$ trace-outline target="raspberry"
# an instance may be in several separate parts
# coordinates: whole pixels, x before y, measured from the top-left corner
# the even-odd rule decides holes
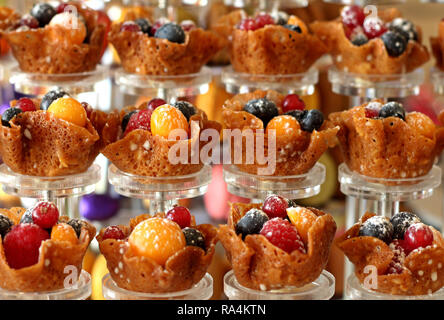
[[[384,24],[379,18],[375,18],[367,17],[364,22],[363,26],[364,32],[368,39],[372,39],[378,37],[379,37],[384,34],[387,30],[387,29]]]
[[[292,110],[304,110],[306,106],[305,105],[304,101],[300,99],[300,97],[296,94],[290,94],[285,97],[282,107],[284,113],[286,113]]]
[[[22,17],[19,23],[21,27],[22,26],[26,26],[30,28],[31,29],[35,29],[39,27],[39,23],[37,19],[30,15],[26,15]]]
[[[137,32],[141,31],[141,30],[140,26],[135,23],[136,22],[130,21],[126,21],[128,22],[124,22],[121,26],[120,31]]]
[[[403,270],[403,266],[406,255],[403,247],[404,245],[403,240],[394,240],[389,246],[391,250],[395,253],[393,259],[390,264],[388,269],[387,274],[401,274]]]
[[[366,118],[377,118],[379,114],[379,111],[375,109],[367,108],[365,108],[365,114]]]
[[[239,23],[238,28],[238,29],[248,31],[250,30],[253,31],[257,29],[258,29],[258,27],[255,19],[251,18],[246,18]]]
[[[53,203],[49,202],[38,202],[32,211],[32,219],[34,223],[38,225],[42,228],[46,229],[50,228],[58,222],[59,212],[57,208]]]
[[[36,111],[36,107],[31,99],[27,98],[22,98],[18,100],[17,103],[16,107],[20,109],[24,112],[31,111]]]
[[[408,227],[404,235],[404,241],[403,246],[407,254],[416,249],[420,248],[424,248],[433,244],[433,232],[429,227],[422,223],[415,223]]]
[[[102,240],[108,239],[112,239],[121,240],[125,239],[125,235],[121,229],[117,226],[110,226],[105,229],[105,230],[102,237]]]
[[[11,231],[6,235],[3,243],[6,259],[11,268],[18,269],[30,266],[36,264],[38,261],[39,255],[39,251],[42,241],[49,239],[50,237],[47,231],[35,224],[20,224],[13,227]]]
[[[186,207],[180,206],[176,206],[169,210],[166,215],[166,218],[171,220],[177,223],[182,229],[190,226],[191,222],[191,216],[190,212]]]
[[[268,14],[260,14],[256,16],[255,20],[257,29],[261,28],[267,25],[274,25],[275,23],[274,19]]]
[[[132,131],[137,129],[141,129],[150,131],[151,129],[150,124],[152,112],[151,110],[141,110],[131,116],[125,131],[123,136],[125,136]]]
[[[362,10],[364,9],[357,5],[353,5],[351,6],[346,6],[341,12],[342,23],[347,27],[351,29],[360,26],[364,23],[365,17],[364,11]]]
[[[289,222],[280,218],[273,218],[265,223],[260,233],[260,234],[264,236],[274,245],[285,251],[285,252],[290,253],[295,250],[298,250],[302,253],[306,253],[305,247],[303,242],[296,228]]]
[[[263,204],[262,209],[267,215],[270,219],[273,218],[277,217],[281,218],[285,218],[287,217],[287,213],[286,209],[288,208],[288,204],[287,200],[282,197],[276,195],[272,195],[270,196],[269,196],[265,199]]]
[[[153,111],[158,107],[162,105],[166,104],[168,103],[164,100],[159,98],[155,98],[151,100],[147,103],[147,109]]]

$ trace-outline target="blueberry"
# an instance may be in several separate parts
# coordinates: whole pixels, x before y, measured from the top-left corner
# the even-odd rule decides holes
[[[9,218],[5,216],[0,214],[0,233],[2,238],[9,232],[14,224],[13,223]]]
[[[38,3],[33,6],[30,13],[33,17],[37,19],[39,23],[39,26],[42,27],[46,26],[57,13],[55,9],[50,5],[46,3]]]
[[[405,120],[405,111],[404,107],[400,103],[393,101],[387,103],[383,105],[379,112],[379,117],[383,118],[392,117],[397,117],[402,119]]]
[[[314,130],[319,130],[322,125],[324,121],[324,117],[321,111],[320,111],[316,109],[312,109],[307,112],[299,122],[302,130],[306,131],[311,132]]]
[[[358,34],[352,38],[352,44],[356,46],[360,46],[365,44],[369,41],[368,40],[367,36],[363,33],[360,33]]]
[[[82,220],[78,219],[72,219],[67,222],[68,226],[69,225],[74,229],[77,235],[77,237],[80,237],[81,229],[84,224],[83,224]]]
[[[23,215],[21,216],[20,223],[34,223],[32,216],[32,214],[34,207],[27,209]]]
[[[191,116],[196,114],[196,108],[190,103],[186,101],[176,101],[173,106],[181,111],[187,119],[187,121],[189,121]]]
[[[201,248],[205,251],[205,239],[203,235],[199,230],[192,228],[187,227],[182,230],[185,237],[186,243],[186,245],[191,246],[196,246]]]
[[[44,95],[41,101],[40,108],[42,110],[47,110],[53,101],[54,101],[65,96],[69,96],[70,95],[66,92],[60,89],[58,89],[50,91]]]
[[[383,216],[373,216],[364,222],[361,226],[359,232],[359,236],[368,236],[375,237],[387,243],[391,243],[394,230],[393,226],[388,218]]]
[[[263,121],[265,127],[271,119],[279,114],[278,110],[275,103],[265,98],[261,98],[259,99],[254,99],[249,101],[244,105],[243,110],[249,112]]]
[[[262,210],[256,209],[250,209],[237,223],[235,229],[237,234],[242,234],[242,238],[249,234],[259,234],[265,222],[269,220],[268,216]]]
[[[392,31],[388,31],[382,35],[381,38],[384,43],[386,49],[388,53],[391,57],[397,57],[401,55],[406,49],[407,45],[407,40],[400,34],[396,32]]]
[[[394,239],[404,239],[404,234],[408,227],[413,224],[421,222],[419,218],[419,217],[412,213],[408,212],[399,212],[394,215],[390,220],[392,224],[394,229],[393,236]]]
[[[284,24],[283,27],[292,31],[299,32],[297,33],[302,33],[302,32],[301,28],[297,25],[288,24]]]
[[[412,22],[408,20],[400,18],[396,18],[389,23],[388,28],[389,30],[394,31],[398,33],[408,40],[418,41],[418,34],[416,28]]]
[[[180,44],[185,42],[185,37],[186,39],[185,33],[181,26],[178,25],[174,23],[166,23],[158,29],[155,33],[155,38],[167,39],[168,40],[175,43],[179,43]]]
[[[13,108],[6,109],[2,115],[2,125],[7,127],[11,127],[9,123],[9,121],[13,119],[16,115],[20,114],[23,111],[19,108],[13,107]]]
[[[140,27],[141,31],[149,36],[151,31],[151,25],[149,20],[148,19],[140,18],[138,20],[137,18],[134,22]]]
[[[125,115],[122,120],[121,124],[122,132],[125,132],[127,126],[132,115],[138,112],[137,110],[134,110],[130,112]]]

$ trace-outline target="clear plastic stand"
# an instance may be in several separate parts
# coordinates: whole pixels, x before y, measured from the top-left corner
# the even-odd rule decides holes
[[[204,165],[202,169],[195,173],[183,176],[161,177],[152,177],[136,175],[124,172],[120,170],[111,163],[108,170],[108,179],[111,185],[113,185],[117,193],[131,198],[146,199],[150,200],[150,213],[154,214],[158,212],[165,212],[169,209],[176,203],[178,199],[188,198],[192,198],[203,195],[207,190],[211,180],[212,170],[210,165]]]
[[[178,75],[173,75],[169,76],[165,75],[143,75],[127,73],[121,68],[117,69],[114,74],[116,83],[120,86],[121,92],[134,95],[144,95],[154,97],[158,97],[168,101],[178,97],[199,95],[207,92],[209,88],[209,84],[212,79],[212,71],[207,67],[203,67],[200,72],[192,74]]]
[[[69,288],[66,288],[53,291],[39,292],[25,292],[11,291],[5,290],[0,288],[0,300],[86,300],[90,296],[92,291],[91,284],[91,277],[89,273],[82,269],[79,279],[75,285]]]
[[[423,295],[412,296],[404,295],[395,295],[384,293],[377,292],[372,290],[365,289],[354,274],[351,274],[347,279],[346,283],[345,292],[345,298],[349,300],[444,300],[444,288],[441,289],[431,294]]]
[[[224,165],[224,178],[227,185],[228,192],[238,196],[256,200],[264,200],[268,195],[277,194],[290,199],[299,199],[311,197],[319,193],[321,184],[325,181],[326,170],[324,165],[320,163],[316,163],[314,167],[308,172],[302,175],[284,176],[260,176],[243,172],[238,169],[235,165]]]
[[[86,72],[67,74],[51,74],[29,73],[21,71],[18,66],[12,68],[9,81],[14,85],[16,91],[23,94],[39,96],[55,88],[60,87],[74,95],[81,93],[94,91],[95,84],[109,77],[109,72],[108,67],[100,65],[98,65],[95,70]]]
[[[207,273],[196,285],[189,289],[175,292],[163,293],[147,293],[131,291],[118,287],[111,277],[109,273],[102,278],[102,290],[104,298],[108,300],[209,300],[213,294],[213,279],[210,274]]]
[[[424,81],[424,71],[421,67],[410,73],[387,75],[372,75],[351,73],[343,71],[339,71],[336,67],[332,66],[328,71],[328,78],[332,86],[332,91],[337,94],[355,97],[362,97],[368,99],[376,99],[405,98],[405,97],[419,94],[420,87]]]
[[[431,69],[431,81],[434,88],[435,93],[439,95],[444,96],[444,73],[435,67]]]
[[[0,183],[5,193],[25,198],[31,198],[54,202],[62,213],[66,214],[72,218],[79,218],[78,207],[78,201],[80,196],[95,192],[95,184],[100,181],[100,166],[94,163],[87,171],[77,174],[63,176],[47,177],[29,176],[13,172],[5,163],[0,166]]]
[[[247,288],[238,283],[233,271],[232,270],[224,275],[224,291],[229,300],[328,300],[332,298],[335,292],[335,279],[332,274],[324,270],[318,278],[313,282],[302,287],[287,287],[277,290],[261,291]]]
[[[318,81],[318,69],[312,68],[305,73],[278,75],[266,75],[241,73],[234,71],[232,67],[231,66],[223,68],[221,75],[221,80],[224,84],[227,92],[234,94],[251,92],[259,89],[262,90],[274,90],[286,93],[295,93],[299,95],[310,95],[314,93],[315,87]]]

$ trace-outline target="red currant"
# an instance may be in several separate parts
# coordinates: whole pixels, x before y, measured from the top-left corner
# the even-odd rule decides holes
[[[287,200],[280,196],[274,195],[270,195],[272,196],[269,196],[265,199],[262,207],[262,211],[264,211],[270,219],[275,217],[286,218],[287,214],[286,209],[288,208],[288,204]]]
[[[26,26],[30,28],[31,29],[35,29],[39,27],[39,23],[37,19],[30,15],[26,15],[22,17],[19,24],[21,25],[19,26]]]
[[[278,247],[288,253],[290,253],[295,250],[298,250],[303,253],[306,253],[305,247],[303,242],[296,228],[287,220],[279,218],[274,218],[264,223],[260,234],[264,236],[274,245]]]
[[[165,24],[165,21],[161,19],[162,20],[158,20],[151,26],[150,35],[153,36],[154,36],[156,32],[159,28]]]
[[[137,32],[141,31],[141,27],[134,22],[132,21],[128,21],[123,23],[120,29],[120,31]]]
[[[268,14],[258,14],[255,19],[256,25],[256,29],[262,28],[263,27],[267,25],[274,25],[275,23],[274,19]]]
[[[65,2],[64,3],[60,3],[57,7],[57,10],[56,8],[57,13],[62,13],[66,10],[65,9],[69,4]]]
[[[169,210],[166,215],[166,218],[171,220],[177,223],[182,229],[190,226],[191,224],[191,216],[190,212],[186,207],[180,206],[176,206]]]
[[[251,18],[247,18],[243,20],[242,20],[238,26],[238,29],[247,31],[249,30],[253,31],[257,29],[258,29],[258,27],[255,19]]]
[[[93,110],[91,106],[86,102],[82,102],[81,104],[84,108],[87,114],[87,116],[89,119]]]
[[[296,94],[288,94],[285,98],[283,102],[282,108],[284,113],[285,113],[292,110],[304,110],[306,106],[305,105],[304,101],[300,99],[300,97]]]
[[[367,17],[364,22],[363,27],[364,32],[368,39],[372,39],[378,37],[379,37],[383,34],[388,30],[384,24],[381,19],[377,18],[369,17]]]
[[[54,203],[48,202],[42,202],[37,203],[34,207],[32,211],[32,219],[34,223],[38,225],[42,228],[46,229],[50,228],[58,222],[59,212],[57,208]]]
[[[191,31],[191,30],[196,28],[196,27],[195,23],[191,20],[185,20],[181,22],[180,25],[185,32],[187,32]]]
[[[26,223],[24,224],[19,224],[13,227],[9,233],[5,237],[3,243],[5,256],[8,263],[11,268],[18,269],[30,266],[36,264],[39,258],[39,251],[42,241],[49,239],[50,237],[49,233],[38,225]]]
[[[23,112],[32,111],[36,111],[36,107],[34,103],[31,99],[27,98],[22,98],[18,100],[17,103],[16,107],[21,109]]]
[[[121,240],[125,239],[125,235],[121,229],[117,226],[110,226],[105,229],[105,230],[102,237],[102,240],[108,239],[112,239]]]
[[[407,254],[416,249],[420,248],[424,248],[433,244],[433,232],[429,227],[422,223],[415,223],[410,226],[406,231],[404,235],[404,239],[403,246]]]
[[[147,105],[147,109],[153,111],[158,107],[162,105],[166,104],[168,103],[164,100],[159,98],[155,98],[151,100],[150,100]]]
[[[150,125],[152,112],[154,112],[150,110],[146,109],[133,114],[130,119],[126,128],[124,135],[125,136],[132,131],[137,129],[141,129],[150,131],[151,129]]]
[[[342,23],[347,27],[351,29],[354,29],[355,27],[362,26],[362,23],[363,25],[365,19],[365,15],[363,10],[364,9],[357,5],[354,5],[350,6],[345,6],[341,12]]]

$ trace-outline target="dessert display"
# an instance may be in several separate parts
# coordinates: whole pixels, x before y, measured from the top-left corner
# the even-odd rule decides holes
[[[287,287],[301,287],[317,279],[320,275],[327,263],[331,246],[336,230],[336,225],[332,216],[314,208],[299,207],[292,201],[276,195],[271,195],[261,204],[252,204],[232,203],[227,225],[220,225],[218,235],[230,261],[237,281],[244,287],[263,291]]]
[[[230,58],[233,69],[237,72],[252,74],[293,74],[306,72],[326,51],[326,47],[316,35],[312,34],[304,22],[297,17],[283,14],[273,18],[271,15],[262,13],[250,18],[244,11],[234,11],[220,19],[213,29],[220,34],[230,39]]]
[[[155,98],[136,107],[132,106],[125,108],[120,112],[116,111],[109,116],[110,119],[103,131],[103,138],[106,145],[101,152],[120,170],[126,172],[143,176],[157,177],[164,176],[179,176],[198,172],[203,166],[201,157],[195,161],[191,161],[192,150],[198,151],[209,142],[200,141],[200,136],[203,130],[212,129],[220,132],[220,126],[217,122],[209,121],[203,112],[187,101],[178,101],[171,105],[159,98]],[[169,160],[170,152],[173,148],[177,150],[187,149],[187,155],[186,163],[174,163]],[[170,133],[180,132],[179,136],[170,137]]]
[[[6,290],[26,292],[36,292],[51,291],[64,288],[64,282],[67,276],[64,270],[66,266],[74,266],[80,275],[83,258],[96,231],[94,227],[85,221],[77,219],[70,219],[66,216],[60,216],[57,208],[52,202],[39,202],[34,206],[27,210],[23,208],[0,209],[0,231],[2,238],[0,245],[0,287]]]
[[[147,18],[140,18],[133,21],[127,21],[113,24],[110,34],[110,40],[117,52],[125,72],[143,75],[179,75],[196,73],[218,52],[225,46],[225,40],[213,32],[200,29],[190,19],[178,24],[161,18],[153,24]]]
[[[214,226],[206,224],[196,225],[195,220],[186,207],[175,206],[166,213],[159,213],[154,216],[144,214],[130,220],[129,226],[111,226],[101,230],[97,238],[101,252],[106,258],[108,269],[114,282],[121,288],[132,291],[151,293],[160,293],[171,292],[189,289],[200,281],[205,275],[213,257],[217,238],[217,230]]]
[[[415,214],[408,212],[399,212],[390,219],[367,212],[358,222],[335,241],[337,245],[354,265],[356,276],[362,285],[364,280],[369,274],[363,270],[368,266],[373,266],[377,271],[377,283],[376,288],[370,288],[378,292],[399,295],[422,295],[431,294],[444,286],[444,240],[440,232],[434,228],[423,223]]]
[[[394,8],[382,10],[366,16],[364,9],[356,5],[344,7],[339,18],[333,21],[315,22],[310,25],[314,33],[324,42],[333,58],[334,63],[338,70],[361,74],[377,74],[381,75],[407,73],[412,71],[429,61],[429,54],[427,49],[422,43],[422,36],[420,27],[408,20],[401,17],[400,11]]]
[[[438,68],[442,71],[444,71],[444,19],[440,21],[438,28],[438,36],[436,37],[432,37],[430,40],[431,44],[432,52],[436,60],[436,64]]]
[[[265,91],[258,90],[251,93],[237,95],[225,102],[223,109],[224,129],[239,129],[243,132],[247,130],[253,130],[254,135],[265,133],[265,141],[264,152],[266,158],[268,151],[268,138],[269,130],[274,130],[276,141],[276,168],[272,175],[279,176],[297,175],[306,173],[310,170],[325,151],[336,144],[336,137],[339,127],[332,126],[328,128],[322,112],[316,109],[306,110],[304,102],[295,94],[283,95],[273,90]],[[260,162],[255,151],[254,162],[250,165],[247,161],[247,142],[245,137],[242,137],[242,146],[232,143],[232,161],[241,171],[257,175],[258,169],[267,166]],[[242,153],[242,163],[237,163],[234,157],[240,146]],[[256,149],[256,139],[254,139],[254,148]]]
[[[429,117],[419,112],[406,112],[402,104],[397,102],[384,103],[378,99],[346,111],[329,114],[331,125],[341,127],[337,135],[344,160],[350,170],[369,177],[389,179],[400,179],[420,177],[426,175],[432,167],[436,158],[441,152],[444,146],[443,129],[437,127]]]
[[[101,111],[93,110],[88,103],[81,103],[71,97],[64,90],[53,90],[44,95],[42,99],[23,98],[11,101],[10,106],[2,115],[2,124],[0,128],[0,153],[5,164],[13,171],[24,175],[39,176],[59,176],[80,173],[88,169],[102,148],[102,140],[99,135],[107,120],[107,114]]]
[[[110,24],[109,19],[104,13],[90,9],[78,1],[60,3],[58,7],[54,7],[46,3],[38,3],[34,5],[30,13],[22,16],[16,25],[4,35],[9,44],[21,70],[25,72],[49,74],[56,74],[79,73],[94,70],[99,62],[107,45],[106,34]]]

